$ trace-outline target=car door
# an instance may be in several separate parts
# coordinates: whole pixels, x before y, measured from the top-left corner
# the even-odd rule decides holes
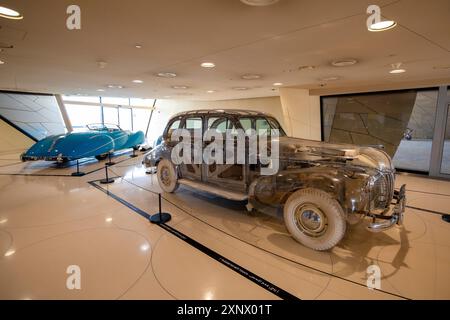
[[[237,151],[237,143],[234,138],[236,135],[236,124],[233,118],[225,116],[213,116],[208,118],[207,127],[210,130],[215,130],[223,135],[223,164],[214,163],[209,165],[205,163],[203,169],[204,177],[204,181],[215,185],[235,191],[245,192],[246,190],[245,165],[236,163],[226,164],[226,144],[228,143],[233,149],[236,157]],[[232,139],[228,141],[226,139],[226,130],[231,130],[232,135]],[[206,147],[209,142],[204,142],[204,148]]]
[[[198,115],[191,115],[193,116],[188,116],[183,120],[182,128],[187,130],[191,136],[191,140],[190,149],[191,147],[190,163],[183,163],[179,166],[182,177],[193,180],[202,181],[202,149],[203,137],[202,139],[203,131],[203,117]],[[196,135],[199,139],[196,141],[195,139]]]

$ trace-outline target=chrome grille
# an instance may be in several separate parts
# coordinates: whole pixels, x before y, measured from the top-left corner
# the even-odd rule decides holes
[[[383,209],[387,208],[390,204],[393,198],[394,192],[394,172],[381,172],[373,177],[370,182],[370,210],[379,209]]]

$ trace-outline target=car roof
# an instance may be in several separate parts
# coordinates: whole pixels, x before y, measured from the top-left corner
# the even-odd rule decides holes
[[[201,109],[197,110],[193,110],[181,112],[176,114],[172,117],[170,118],[174,118],[187,115],[207,115],[214,114],[212,115],[222,114],[226,115],[249,116],[256,116],[273,117],[272,115],[263,112],[250,110],[236,109]]]

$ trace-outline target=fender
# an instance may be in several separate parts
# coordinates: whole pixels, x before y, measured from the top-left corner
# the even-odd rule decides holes
[[[342,205],[345,197],[345,188],[342,177],[342,173],[337,167],[334,171],[329,168],[311,167],[310,168],[280,171],[277,175],[271,176],[262,176],[252,182],[249,188],[249,202],[256,208],[261,210],[261,206],[282,207],[292,193],[298,190],[306,188],[316,188],[327,192]]]

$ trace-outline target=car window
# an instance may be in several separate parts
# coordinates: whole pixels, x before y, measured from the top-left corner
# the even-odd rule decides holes
[[[242,127],[244,131],[246,131],[250,129],[252,129],[252,122],[251,118],[240,118],[240,120],[239,120]]]
[[[167,131],[167,137],[171,137],[172,134],[174,130],[179,129],[180,125],[180,121],[181,122],[179,119],[174,121],[170,125]]]
[[[208,121],[209,125],[208,129],[214,129],[222,133],[226,133],[227,130],[231,130],[231,134],[235,135],[237,133],[235,125],[231,119],[225,117],[219,118],[220,117],[216,117],[214,118],[210,118]]]
[[[259,134],[260,131],[268,131],[272,128],[267,120],[268,119],[262,118],[258,118],[256,121],[256,130]]]
[[[189,130],[196,129],[202,129],[202,119],[200,118],[187,118],[186,121],[185,128]]]

